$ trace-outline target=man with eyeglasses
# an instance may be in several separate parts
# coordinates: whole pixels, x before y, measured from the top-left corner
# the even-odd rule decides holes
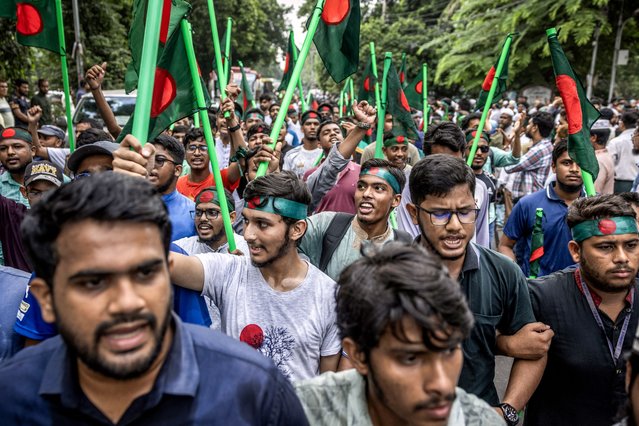
[[[421,233],[415,241],[441,258],[451,277],[459,282],[475,318],[475,325],[469,337],[463,342],[464,364],[459,381],[459,386],[469,393],[475,394],[503,413],[508,425],[514,425],[518,421],[517,412],[522,409],[537,385],[518,373],[528,360],[517,359],[525,356],[532,359],[542,358],[547,351],[552,333],[546,326],[535,321],[525,278],[517,266],[503,255],[470,242],[475,230],[478,209],[473,196],[476,179],[471,169],[460,159],[449,155],[435,154],[422,159],[414,166],[410,178],[410,189],[412,202],[407,207],[413,221],[419,228]],[[515,357],[510,383],[501,404],[493,381],[495,373],[495,356],[498,350]],[[510,388],[512,383],[516,383],[517,387]]]

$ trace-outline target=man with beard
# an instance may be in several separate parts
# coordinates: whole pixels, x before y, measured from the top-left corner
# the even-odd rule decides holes
[[[28,119],[27,112],[30,107],[29,100],[27,97],[29,93],[29,82],[23,79],[19,78],[15,80],[15,92],[9,102],[15,120],[15,126],[21,128],[26,129],[28,126]]]
[[[613,194],[577,199],[568,210],[567,221],[572,233],[569,250],[577,267],[563,270],[529,283],[533,308],[537,319],[550,325],[557,332],[549,348],[546,365],[527,372],[542,380],[527,406],[525,425],[610,425],[626,401],[625,377],[626,365],[623,355],[632,348],[634,333],[638,323],[639,311],[635,306],[639,295],[636,277],[639,270],[639,238],[634,209],[620,197]]]
[[[259,108],[262,114],[263,120],[265,124],[271,124],[271,118],[269,114],[269,108],[273,101],[273,96],[269,93],[263,93],[259,98]]]
[[[180,239],[173,242],[183,249],[188,255],[192,255],[204,253],[228,253],[228,241],[225,233],[221,211],[220,202],[215,187],[211,187],[203,190],[195,199],[195,227],[198,235]],[[225,193],[230,213],[231,222],[235,221],[236,216],[234,199],[231,193],[225,189]],[[248,254],[248,247],[242,235],[234,234],[235,242],[239,250],[244,254]]]
[[[37,83],[39,91],[31,98],[30,107],[38,106],[41,108],[42,112],[39,122],[40,127],[45,126],[43,125],[53,124],[52,108],[51,103],[47,96],[49,89],[49,83],[47,79],[40,78]]]
[[[8,424],[48,425],[52,423],[69,425],[100,424],[235,424],[241,421],[251,424],[293,424],[308,424],[291,387],[273,365],[238,343],[214,331],[185,324],[171,310],[172,293],[169,274],[173,266],[169,256],[171,226],[167,211],[153,186],[143,180],[112,173],[105,173],[99,176],[77,180],[57,190],[35,206],[24,222],[23,231],[29,253],[34,262],[37,277],[32,280],[31,289],[38,299],[44,318],[58,326],[60,336],[23,351],[0,367],[0,417]]]
[[[311,378],[323,372],[337,370],[341,346],[335,321],[335,282],[297,254],[297,245],[307,229],[306,219],[310,194],[305,185],[292,172],[281,172],[259,177],[249,183],[244,191],[244,237],[249,248],[249,256],[235,256],[228,254],[210,253],[187,256],[175,255],[171,277],[175,283],[197,291],[210,298],[220,310],[222,331],[250,345],[266,356],[271,358],[284,374],[292,380]]]
[[[512,125],[513,121],[514,113],[511,109],[506,107],[507,108],[502,108],[501,113],[499,119],[498,127],[490,142],[490,146],[496,147],[502,149],[506,146],[508,142],[514,135],[514,130]]]
[[[440,261],[420,248],[391,243],[381,247],[368,247],[361,258],[349,266],[340,277],[337,295],[337,319],[345,350],[355,368],[338,373],[327,373],[311,380],[295,383],[295,387],[310,423],[319,426],[341,425],[346,426],[417,425],[474,425],[495,426],[504,424],[500,416],[485,402],[455,386],[462,368],[463,356],[461,348],[462,340],[469,335],[473,325],[473,318],[459,286],[451,279]]]
[[[30,134],[22,128],[15,127],[4,129],[0,134],[0,161],[5,171],[0,177],[0,195],[28,206],[29,204],[27,198],[22,195],[20,189],[24,182],[24,175],[27,165],[32,162],[35,151],[33,144],[33,140]]]
[[[500,410],[512,425],[517,423],[517,411],[522,409],[537,385],[519,372],[529,361],[522,359],[525,345],[531,350],[529,358],[539,358],[544,356],[553,332],[543,323],[535,323],[525,278],[518,267],[505,256],[470,241],[474,231],[478,210],[473,196],[476,179],[471,169],[460,159],[447,155],[435,154],[422,159],[412,170],[410,178],[410,189],[412,201],[407,207],[414,223],[419,227],[421,233],[416,242],[440,258],[447,268],[451,278],[459,282],[476,322],[468,338],[463,341],[464,363],[458,385],[469,393],[474,394]],[[501,404],[494,384],[495,358],[498,348],[507,355],[515,357],[510,382]],[[517,387],[510,388],[510,383],[516,383]]]
[[[300,249],[312,263],[332,278],[337,279],[344,268],[361,256],[360,247],[366,240],[381,244],[389,240],[399,239],[410,242],[410,235],[402,231],[393,229],[389,222],[390,214],[399,204],[406,179],[404,173],[386,160],[372,159],[362,165],[356,187],[354,198],[356,209],[356,215],[331,212],[324,212],[313,215],[306,220],[308,229],[301,242]],[[331,251],[329,247],[334,239]]]
[[[321,123],[318,129],[319,142],[324,154],[324,159],[320,166],[312,168],[306,172],[304,177],[312,194],[311,211],[316,213],[327,211],[355,214],[356,210],[354,199],[357,183],[361,169],[360,165],[350,160],[357,147],[376,120],[376,109],[364,101],[353,105],[353,116],[357,124],[345,122],[341,124],[343,128],[351,127],[345,139],[339,124],[333,121],[325,121]]]
[[[321,118],[318,112],[313,110],[307,110],[302,115],[301,120],[304,137],[302,140],[302,144],[292,149],[286,154],[282,170],[294,172],[300,179],[304,176],[305,172],[312,168],[322,153],[322,149],[318,145],[318,140],[317,131],[321,121]]]
[[[544,208],[544,217],[542,224],[544,239],[544,254],[540,260],[539,276],[547,275],[575,264],[568,248],[568,242],[572,239],[570,231],[565,220],[568,209],[577,198],[584,196],[581,170],[577,163],[570,158],[568,151],[568,144],[566,140],[561,140],[554,148],[552,154],[552,170],[556,175],[556,181],[549,184],[546,188],[524,197],[515,205],[504,227],[500,241],[499,252],[518,262],[525,276],[529,275],[529,261],[531,253],[531,246],[532,232],[535,224],[537,208]]]

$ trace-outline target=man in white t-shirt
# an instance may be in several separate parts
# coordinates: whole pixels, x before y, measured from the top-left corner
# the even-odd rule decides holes
[[[297,245],[306,231],[306,216],[311,197],[306,185],[290,172],[281,172],[258,178],[250,182],[244,192],[244,237],[248,245],[249,257],[215,253],[199,254],[195,256],[176,255],[173,259],[172,279],[179,285],[198,291],[211,299],[220,310],[222,331],[250,345],[273,360],[283,373],[292,380],[311,378],[323,372],[336,370],[340,355],[341,344],[336,323],[335,298],[335,282],[297,254]]]
[[[318,144],[319,141],[317,132],[321,121],[321,118],[318,112],[313,110],[307,110],[301,116],[302,129],[304,136],[302,140],[302,144],[290,150],[285,156],[282,170],[288,171],[292,171],[301,179],[307,171],[319,164],[318,160],[323,151]]]

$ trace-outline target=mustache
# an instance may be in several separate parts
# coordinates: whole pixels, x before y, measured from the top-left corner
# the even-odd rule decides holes
[[[453,391],[453,393],[433,397],[424,402],[418,404],[415,408],[416,411],[425,409],[429,409],[437,407],[445,404],[454,402],[456,395]]]
[[[154,314],[148,313],[144,314],[140,313],[132,313],[130,314],[120,314],[116,316],[112,319],[108,321],[103,322],[98,325],[95,332],[96,340],[106,334],[109,329],[121,324],[123,324],[141,321],[148,323],[151,329],[155,330],[157,327],[157,320]]]

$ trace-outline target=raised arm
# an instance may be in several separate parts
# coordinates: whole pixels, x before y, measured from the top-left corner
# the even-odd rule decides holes
[[[175,284],[188,289],[200,292],[203,290],[204,282],[204,272],[203,265],[197,257],[193,256],[187,256],[174,252],[170,252],[170,273],[172,282]]]
[[[35,155],[47,160],[49,159],[49,157],[47,148],[42,146],[39,140],[38,131],[38,123],[42,115],[42,110],[40,106],[34,106],[27,111],[28,130],[33,140],[33,146],[35,149]]]
[[[122,129],[117,123],[114,115],[103,94],[101,87],[104,77],[106,73],[107,63],[105,61],[100,65],[95,65],[86,72],[85,79],[89,86],[96,103],[97,108],[109,132],[114,138],[118,137]]]

